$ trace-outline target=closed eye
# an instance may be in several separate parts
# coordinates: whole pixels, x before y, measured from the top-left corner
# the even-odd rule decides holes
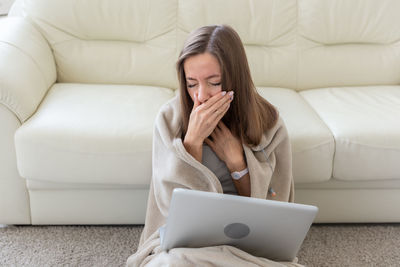
[[[216,86],[220,86],[221,84],[221,82],[217,83],[211,83],[211,85]]]
[[[217,82],[219,83],[209,83],[210,85],[215,86],[220,86],[221,84],[221,82]],[[188,89],[189,88],[192,88],[198,85],[196,84],[187,84]]]

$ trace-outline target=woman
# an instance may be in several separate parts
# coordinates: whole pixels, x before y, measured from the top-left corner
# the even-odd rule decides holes
[[[127,265],[132,266],[250,266],[299,266],[295,263],[279,263],[251,255],[234,247],[226,245],[202,248],[176,248],[165,252],[160,249],[159,227],[165,225],[173,189],[177,187],[284,201],[293,201],[293,186],[290,145],[286,129],[275,108],[258,94],[252,81],[244,47],[238,35],[231,27],[225,25],[204,26],[191,33],[184,46],[177,63],[178,78],[180,83],[180,94],[162,107],[157,117],[153,139],[153,175],[150,187],[145,226],[140,239],[138,251],[128,259]]]

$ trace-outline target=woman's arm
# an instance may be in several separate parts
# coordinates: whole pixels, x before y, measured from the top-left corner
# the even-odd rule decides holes
[[[250,178],[250,177],[249,173],[248,173],[238,180],[234,180],[233,178],[234,183],[239,195],[244,196],[250,197],[251,193]]]
[[[197,161],[202,162],[202,144],[198,145],[197,143],[197,145],[193,143],[185,137],[183,144],[187,152],[194,157]]]
[[[194,103],[193,108],[190,115],[188,129],[183,142],[184,146],[188,153],[192,155],[194,158],[200,162],[202,162],[202,146],[204,141],[212,132],[215,128],[217,124],[228,110],[232,99],[232,95],[226,94],[226,90],[222,92],[217,94],[212,97],[206,102],[202,104],[198,101],[197,94],[194,95]]]
[[[240,139],[232,134],[231,132],[221,120],[217,125],[211,135],[212,139],[208,138],[204,140],[213,150],[222,161],[224,161],[230,173],[244,170],[247,166],[244,153],[242,144]],[[234,184],[237,190],[239,195],[244,196],[251,196],[251,190],[250,175],[246,174],[238,180],[234,180]]]
[[[239,179],[238,180],[232,179],[237,190],[239,195],[244,196],[250,197],[251,193],[251,188],[250,177],[249,173],[247,173]],[[247,166],[246,162],[243,159],[243,161],[237,164],[233,164],[231,165],[227,164],[227,166],[230,172],[231,173],[236,171],[237,172],[244,170]]]

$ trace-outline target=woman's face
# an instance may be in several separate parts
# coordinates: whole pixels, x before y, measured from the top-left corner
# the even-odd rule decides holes
[[[184,63],[184,70],[186,78],[187,90],[194,103],[194,95],[197,94],[198,99],[201,104],[205,102],[210,98],[221,91],[221,72],[220,65],[216,57],[208,52],[192,56],[186,59]]]

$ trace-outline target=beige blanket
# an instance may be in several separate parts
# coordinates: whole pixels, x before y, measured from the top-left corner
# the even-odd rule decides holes
[[[263,258],[254,256],[232,246],[225,245],[201,248],[178,248],[172,249],[167,252],[160,250],[159,226],[165,225],[173,188],[185,188],[213,192],[223,193],[221,185],[217,177],[206,167],[192,157],[184,148],[181,137],[181,115],[178,95],[163,106],[157,117],[153,137],[153,170],[148,202],[145,226],[141,236],[137,252],[128,258],[126,266],[247,266],[302,266],[295,263],[279,263]],[[274,128],[265,133],[260,144],[254,147],[243,146],[249,170],[251,185],[251,197],[284,201],[293,201],[293,184],[290,146],[287,131],[281,119]],[[270,187],[277,193],[275,197],[268,193]]]

